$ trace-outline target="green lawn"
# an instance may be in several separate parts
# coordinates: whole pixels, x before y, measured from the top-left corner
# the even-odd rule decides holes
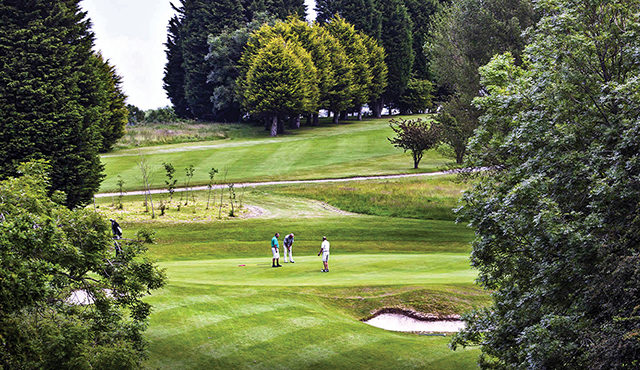
[[[473,292],[471,283],[475,275],[468,269],[465,255],[437,254],[407,255],[350,255],[337,252],[331,258],[331,273],[319,273],[321,266],[318,256],[298,256],[296,264],[274,269],[266,258],[248,258],[171,262],[161,263],[167,268],[171,284],[148,300],[154,307],[149,331],[151,357],[147,364],[151,368],[335,368],[345,369],[378,368],[396,369],[401,368],[457,369],[474,367],[478,352],[475,348],[451,352],[447,346],[449,338],[391,332],[368,326],[360,321],[370,309],[374,309],[381,298],[392,300],[396,296],[418,292],[419,301],[449,302],[449,307],[438,307],[445,312],[482,304],[486,298]],[[366,287],[365,296],[357,296]],[[376,294],[370,293],[372,283]]]
[[[222,170],[215,179],[230,182],[295,179],[327,178],[398,173],[427,172],[439,170],[451,161],[432,151],[426,153],[419,170],[413,170],[411,157],[391,145],[386,139],[394,134],[388,125],[388,118],[335,125],[331,124],[294,130],[275,138],[265,136],[258,138],[234,138],[222,140],[144,147],[146,148],[119,150],[103,155],[102,160],[105,166],[106,177],[100,191],[105,192],[117,190],[117,174],[123,178],[125,189],[142,189],[138,164],[142,155],[146,159],[152,172],[151,183],[154,188],[164,187],[164,176],[163,161],[174,164],[181,185],[185,179],[184,168],[192,165],[196,168],[193,180],[193,184],[207,184],[209,170],[213,167]],[[223,173],[228,170],[225,180]]]
[[[229,195],[225,190],[222,218],[217,218],[220,190],[216,191],[210,207],[206,210],[207,192],[199,191],[184,205],[185,194],[176,193],[171,203],[164,194],[154,196],[156,207],[161,201],[169,205],[164,215],[152,220],[142,207],[142,196],[124,196],[122,210],[112,205],[117,198],[98,198],[96,206],[105,216],[119,219],[126,237],[133,237],[138,229],[150,227],[156,231],[157,242],[149,246],[149,256],[166,269],[169,284],[146,299],[153,307],[148,331],[150,356],[145,365],[150,368],[367,369],[475,369],[479,350],[475,347],[452,352],[447,345],[451,338],[392,332],[369,326],[361,321],[383,308],[400,308],[441,315],[459,314],[488,304],[490,296],[475,285],[476,272],[469,267],[470,242],[474,233],[462,223],[455,224],[452,210],[464,186],[454,182],[450,175],[431,178],[383,180],[334,184],[283,185],[237,190],[238,204],[244,205],[236,217],[228,217]],[[278,138],[245,138],[142,148],[148,161],[157,168],[162,161],[170,161],[179,169],[195,164],[197,182],[203,183],[206,168],[229,166],[228,180],[245,181],[331,177],[410,172],[411,158],[393,148],[385,139],[391,134],[385,120],[304,129]],[[121,174],[130,189],[137,187],[136,150],[123,150],[104,156],[108,174],[106,190],[114,190],[114,174]],[[282,236],[295,232],[295,264],[286,264],[281,268],[271,268],[270,239],[277,230]],[[330,273],[320,273],[322,265],[317,253],[323,234],[331,241]],[[435,171],[448,161],[431,151],[423,162],[421,171]],[[155,171],[156,186],[162,186],[163,172]]]
[[[474,348],[453,352],[448,349],[449,338],[390,332],[360,322],[382,308],[393,307],[443,315],[457,314],[488,304],[489,296],[474,284],[476,273],[469,266],[469,242],[473,233],[464,225],[450,221],[448,201],[434,202],[432,215],[442,215],[442,219],[408,218],[340,213],[317,200],[299,197],[313,195],[310,187],[304,186],[296,196],[292,187],[274,186],[248,190],[244,199],[245,206],[259,207],[264,213],[255,218],[229,218],[193,222],[175,217],[166,219],[122,221],[126,237],[134,235],[137,229],[150,226],[156,231],[157,243],[149,246],[149,255],[165,268],[169,279],[167,287],[147,299],[154,307],[147,333],[150,343],[150,357],[146,365],[151,368],[387,368],[474,369],[479,351]],[[423,179],[425,186],[411,180],[359,183],[349,192],[368,197],[368,186],[390,186],[397,193],[431,192],[434,197],[447,198],[460,187],[447,178]],[[295,253],[296,263],[275,269],[271,267],[269,240],[276,231],[296,234]],[[331,273],[321,273],[322,263],[316,254],[323,234],[332,242]],[[116,212],[109,205],[110,199],[98,199],[100,210],[110,216]],[[196,216],[203,212],[206,192],[197,192]],[[130,209],[141,202],[141,196],[124,198],[124,209]],[[321,185],[317,192],[332,194],[332,190]],[[420,197],[411,195],[412,203],[420,202]]]

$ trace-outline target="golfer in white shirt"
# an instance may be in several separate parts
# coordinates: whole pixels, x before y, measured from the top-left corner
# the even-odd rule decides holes
[[[324,267],[325,268],[321,271],[324,272],[329,272],[328,263],[330,252],[330,244],[326,237],[327,236],[323,236],[323,239],[320,250],[318,254],[319,257],[322,253],[322,259]]]

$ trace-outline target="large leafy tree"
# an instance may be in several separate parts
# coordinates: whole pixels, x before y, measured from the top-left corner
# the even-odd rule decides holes
[[[243,105],[253,115],[265,117],[271,121],[271,135],[276,136],[278,132],[278,120],[305,112],[311,111],[317,106],[318,92],[317,84],[310,83],[316,79],[317,71],[309,53],[295,41],[287,41],[281,36],[269,37],[267,44],[249,58],[243,57],[243,62],[248,66],[246,75],[239,82],[242,87]]]
[[[472,262],[479,271],[479,282],[493,293],[494,305],[467,316],[469,327],[456,337],[454,344],[482,344],[482,364],[487,367],[514,368],[638,368],[640,355],[638,304],[640,300],[640,181],[640,67],[637,56],[640,45],[640,2],[636,0],[554,0],[540,3],[545,14],[523,56],[524,66],[518,67],[515,58],[507,54],[495,58],[482,71],[483,85],[489,94],[476,102],[484,111],[479,129],[470,146],[469,165],[491,167],[464,197],[463,214],[469,219],[477,234],[473,243]]]
[[[226,121],[237,121],[242,117],[241,101],[236,82],[240,75],[240,59],[251,34],[267,23],[273,25],[273,18],[264,13],[257,13],[254,20],[237,29],[228,29],[215,36],[211,34],[208,41],[209,47],[209,52],[206,57],[210,68],[208,83],[212,86],[213,92],[211,98],[213,113],[217,120]]]
[[[0,5],[0,18],[2,22],[0,29],[0,49],[4,50],[0,66],[0,159],[0,178],[15,175],[18,163],[26,159],[47,158],[52,162],[52,189],[64,191],[67,197],[66,204],[72,207],[88,202],[98,189],[103,175],[98,153],[99,148],[106,149],[120,133],[118,113],[110,109],[108,99],[115,99],[116,110],[120,109],[122,96],[117,87],[118,81],[111,68],[94,56],[92,49],[94,40],[86,14],[79,9],[79,0],[69,0],[54,2],[36,0],[28,2],[16,1],[3,1]],[[114,130],[107,129],[104,123],[110,113],[114,113]]]
[[[371,69],[371,73],[372,77],[368,93],[367,100],[369,107],[374,107],[381,102],[380,99],[387,87],[388,83],[388,68],[386,62],[386,52],[379,42],[372,37],[367,35],[363,35],[363,41],[367,50],[368,62]],[[376,117],[380,119],[381,112],[381,108],[379,109],[375,109]]]
[[[41,160],[20,165],[18,171],[21,175],[0,182],[0,368],[138,368],[145,357],[146,342],[142,336],[151,307],[141,299],[151,290],[162,287],[165,274],[145,258],[143,245],[136,242],[121,245],[122,250],[116,257],[110,226],[98,213],[88,209],[70,210],[59,203],[65,198],[57,191],[49,198],[49,166]],[[69,298],[75,293],[89,298],[79,302]]]
[[[353,86],[351,100],[352,106],[359,107],[369,101],[369,97],[372,90],[371,84],[376,83],[386,83],[386,81],[373,81],[372,67],[369,63],[369,57],[364,35],[355,30],[355,27],[340,16],[335,16],[322,26],[330,33],[330,35],[337,39],[347,56],[349,64],[353,65]],[[340,111],[334,111],[334,122],[337,123]]]

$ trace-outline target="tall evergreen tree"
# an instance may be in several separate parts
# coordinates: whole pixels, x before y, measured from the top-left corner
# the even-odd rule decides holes
[[[306,15],[306,7],[303,0],[265,0],[266,6],[266,11],[277,18],[283,20],[290,16],[296,16],[301,19],[305,19]]]
[[[414,56],[414,61],[412,69],[412,77],[419,79],[429,79],[433,81],[434,77],[429,70],[429,59],[424,50],[424,46],[428,38],[433,17],[443,6],[443,0],[404,0],[407,10],[412,22],[412,45]]]
[[[106,152],[110,150],[117,140],[124,136],[125,131],[125,127],[128,121],[129,112],[125,104],[126,97],[121,89],[121,77],[117,75],[115,69],[109,62],[104,59],[100,53],[97,53],[92,56],[91,61],[95,75],[94,82],[96,86],[89,87],[94,96],[95,100],[92,104],[96,107],[95,111],[96,117],[94,122],[98,127],[101,139],[100,152]]]
[[[180,0],[179,5],[170,4],[176,13],[170,20],[167,29],[168,33],[167,38],[166,44],[165,42],[167,62],[164,69],[163,86],[173,106],[177,116],[183,118],[189,118],[189,110],[186,102],[184,85],[185,75],[183,65],[182,46],[182,42],[183,2],[184,1]]]
[[[53,2],[41,0],[25,1],[12,1],[0,2],[0,49],[4,50],[0,69],[0,177],[5,178],[16,174],[18,163],[27,159],[42,158],[50,160],[52,165],[51,190],[60,190],[66,193],[66,206],[73,207],[88,202],[98,189],[103,176],[98,151],[102,144],[101,130],[96,123],[100,109],[97,97],[101,85],[95,67],[92,48],[94,39],[86,13],[81,11],[78,0],[69,0]]]
[[[207,39],[209,35],[217,35],[226,28],[237,28],[243,20],[243,10],[240,0],[219,0],[215,1],[195,0],[185,0],[183,8],[183,17],[181,30],[183,66],[185,74],[184,86],[185,98],[190,112],[196,119],[214,119],[211,98],[213,87],[207,83],[207,77],[210,69],[205,60],[208,51]]]
[[[413,40],[411,32],[412,27],[412,23],[406,8],[402,0],[377,0],[377,6],[383,15],[382,24],[381,42],[386,52],[386,57],[385,61],[388,68],[388,85],[383,95],[384,103],[395,103],[405,89],[411,76],[414,57],[413,48]]]
[[[363,32],[377,40],[380,40],[382,21],[382,15],[375,5],[374,0],[317,0],[315,9],[317,13],[316,21],[323,24],[329,21],[333,16],[337,14],[353,25],[356,30]]]

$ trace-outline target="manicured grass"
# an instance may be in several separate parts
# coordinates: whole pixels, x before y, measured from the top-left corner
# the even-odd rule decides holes
[[[141,210],[143,196],[124,197],[124,212],[110,206],[114,199],[98,197],[96,205],[105,216],[120,219],[126,237],[132,237],[139,228],[150,227],[156,231],[157,243],[149,246],[149,255],[167,270],[168,286],[146,298],[154,307],[146,335],[150,342],[150,357],[145,366],[152,368],[243,368],[436,369],[458,369],[475,368],[479,350],[474,347],[451,352],[448,347],[449,338],[390,332],[360,322],[382,308],[400,308],[441,315],[460,314],[470,309],[487,305],[490,297],[473,283],[477,273],[469,267],[471,229],[452,221],[450,207],[462,188],[447,177],[429,179],[407,179],[388,181],[351,182],[344,184],[263,187],[246,190],[242,195],[244,208],[238,218],[217,218],[216,204],[205,210],[207,192],[197,192],[187,207],[177,211],[175,199],[166,215],[153,220]],[[290,232],[297,234],[294,248],[295,264],[286,264],[281,268],[271,268],[270,239],[277,230],[283,236]],[[320,273],[322,265],[317,253],[323,234],[331,241],[330,273]],[[374,215],[349,213],[330,207],[327,203],[346,210],[366,212]],[[394,211],[396,198],[402,199],[402,210]],[[340,170],[359,168],[352,163],[344,163]],[[164,194],[156,197],[156,201],[167,200]],[[433,200],[425,208],[424,198]],[[228,210],[228,192],[224,197]]]
[[[336,255],[331,260],[331,273],[320,273],[319,257],[313,256],[300,256],[296,264],[273,270],[263,258],[213,260],[162,263],[168,270],[170,286],[147,300],[155,306],[147,336],[151,339],[149,367],[158,368],[412,368],[449,369],[473,368],[478,354],[477,348],[453,352],[447,348],[448,338],[389,332],[369,326],[359,321],[377,306],[376,300],[392,300],[395,293],[411,295],[417,300],[446,302],[445,297],[457,297],[449,307],[441,307],[444,312],[484,304],[477,294],[462,294],[472,290],[473,272],[468,269],[465,255],[440,254],[402,255]],[[354,296],[371,284],[375,285],[375,293],[365,292],[365,297]],[[390,286],[379,286],[387,280]],[[400,307],[409,307],[404,304],[395,304]],[[411,289],[418,284],[421,289]]]
[[[322,201],[344,210],[352,212],[372,215],[426,219],[455,220],[456,216],[452,210],[457,206],[462,191],[467,188],[464,184],[455,182],[455,176],[439,176],[434,178],[414,178],[358,182],[317,184],[307,184],[291,186],[282,186],[274,188],[273,192],[277,194],[306,197]]]
[[[117,190],[117,174],[125,181],[124,189],[137,189],[142,188],[138,164],[141,154],[145,157],[152,171],[151,182],[154,188],[164,187],[164,176],[163,162],[172,163],[177,170],[176,174],[181,184],[185,178],[183,169],[192,164],[195,168],[193,184],[206,184],[208,180],[208,171],[213,167],[221,170],[215,180],[228,182],[343,177],[363,175],[436,171],[452,161],[432,151],[426,154],[419,170],[413,170],[410,155],[392,146],[386,139],[394,134],[388,126],[388,118],[337,125],[327,124],[317,127],[303,128],[275,138],[265,137],[254,139],[220,140],[207,142],[167,145],[116,151],[101,156],[107,176],[101,187],[101,192]],[[223,174],[228,169],[226,179]]]

